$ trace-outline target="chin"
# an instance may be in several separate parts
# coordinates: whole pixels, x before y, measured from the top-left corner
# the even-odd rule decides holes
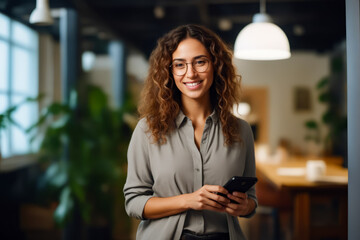
[[[182,93],[183,97],[190,99],[196,100],[200,100],[200,99],[204,98],[205,94],[201,93]]]

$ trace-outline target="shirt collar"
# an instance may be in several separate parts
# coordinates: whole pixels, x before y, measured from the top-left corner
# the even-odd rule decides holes
[[[184,116],[184,114],[180,109],[178,116],[177,116],[175,121],[176,123],[176,127],[179,128],[180,128],[181,124],[184,122],[185,118],[187,118],[185,114]]]
[[[183,123],[185,119],[189,119],[188,118],[180,109],[178,116],[177,116],[175,121],[177,129],[178,127],[179,129],[182,123]],[[213,111],[209,116],[207,119],[211,119],[213,123],[217,123],[219,117],[218,116],[217,112],[214,109]]]
[[[216,124],[219,118],[216,110],[214,109],[212,113],[211,113],[209,117],[212,119],[213,123],[215,123]]]

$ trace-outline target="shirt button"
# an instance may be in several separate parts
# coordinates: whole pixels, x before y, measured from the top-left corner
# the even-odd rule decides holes
[[[195,168],[195,169],[198,173],[200,170],[199,168]]]

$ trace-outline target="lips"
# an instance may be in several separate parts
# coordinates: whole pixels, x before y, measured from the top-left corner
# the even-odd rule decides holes
[[[197,81],[199,82],[185,82],[184,84],[189,87],[195,87],[200,84],[201,84],[202,81]]]

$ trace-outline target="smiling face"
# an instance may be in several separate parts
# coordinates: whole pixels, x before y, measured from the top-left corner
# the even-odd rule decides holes
[[[184,63],[185,62],[187,66],[187,70],[184,75],[180,76],[173,74],[176,86],[180,90],[182,102],[190,100],[205,101],[203,100],[210,101],[210,88],[213,82],[213,68],[212,64],[210,60],[211,58],[207,50],[203,44],[199,41],[195,39],[191,38],[187,38],[180,42],[172,57],[173,65],[180,62]],[[207,60],[209,61],[209,65],[205,72],[197,72],[192,66],[198,65],[200,70],[201,68],[202,60]]]

